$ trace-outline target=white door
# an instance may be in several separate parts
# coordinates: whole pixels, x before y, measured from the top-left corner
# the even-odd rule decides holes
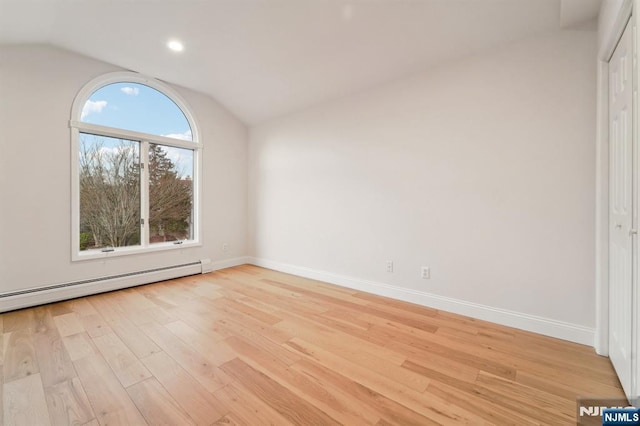
[[[632,319],[634,268],[633,262],[635,239],[634,179],[633,108],[633,49],[632,24],[629,22],[609,63],[609,125],[610,157],[609,234],[609,356],[627,395],[631,397],[633,326]]]

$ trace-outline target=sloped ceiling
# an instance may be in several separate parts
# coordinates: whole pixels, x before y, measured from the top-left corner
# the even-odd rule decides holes
[[[249,0],[0,0],[0,43],[47,43],[209,94],[247,123],[253,124],[309,106],[313,104],[415,73],[441,62],[547,31],[575,27],[598,16],[599,0]],[[184,42],[185,51],[177,54],[166,49],[166,41],[175,37]]]

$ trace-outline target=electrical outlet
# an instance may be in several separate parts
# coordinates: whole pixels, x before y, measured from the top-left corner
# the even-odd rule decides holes
[[[221,247],[222,251],[224,252],[228,252],[229,248],[229,247],[228,243],[223,243]]]
[[[430,268],[426,266],[423,266],[421,269],[421,278],[424,279],[430,279]]]
[[[393,261],[387,261],[386,264],[386,271],[392,273],[393,271]]]

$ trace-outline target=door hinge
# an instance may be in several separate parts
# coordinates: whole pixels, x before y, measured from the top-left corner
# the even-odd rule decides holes
[[[140,168],[143,169],[145,168],[145,164],[144,163],[140,163]]]
[[[144,225],[145,221],[144,223],[144,219],[141,218],[140,221],[140,225]]]

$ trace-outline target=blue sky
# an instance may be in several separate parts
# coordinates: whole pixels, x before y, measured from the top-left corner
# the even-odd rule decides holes
[[[180,139],[191,140],[191,130],[188,122],[184,115],[177,105],[166,96],[154,89],[144,85],[135,83],[116,83],[102,87],[93,93],[83,108],[81,120],[85,122],[147,133],[172,137]]]
[[[185,116],[175,103],[166,96],[154,89],[144,85],[135,83],[115,83],[103,87],[94,92],[84,105],[80,119],[84,122],[186,140],[192,140],[190,126]],[[168,156],[174,163],[179,174],[183,177],[189,176],[193,177],[193,153],[189,150],[170,147],[163,147]],[[115,148],[113,140],[105,138],[102,143],[105,149]]]

